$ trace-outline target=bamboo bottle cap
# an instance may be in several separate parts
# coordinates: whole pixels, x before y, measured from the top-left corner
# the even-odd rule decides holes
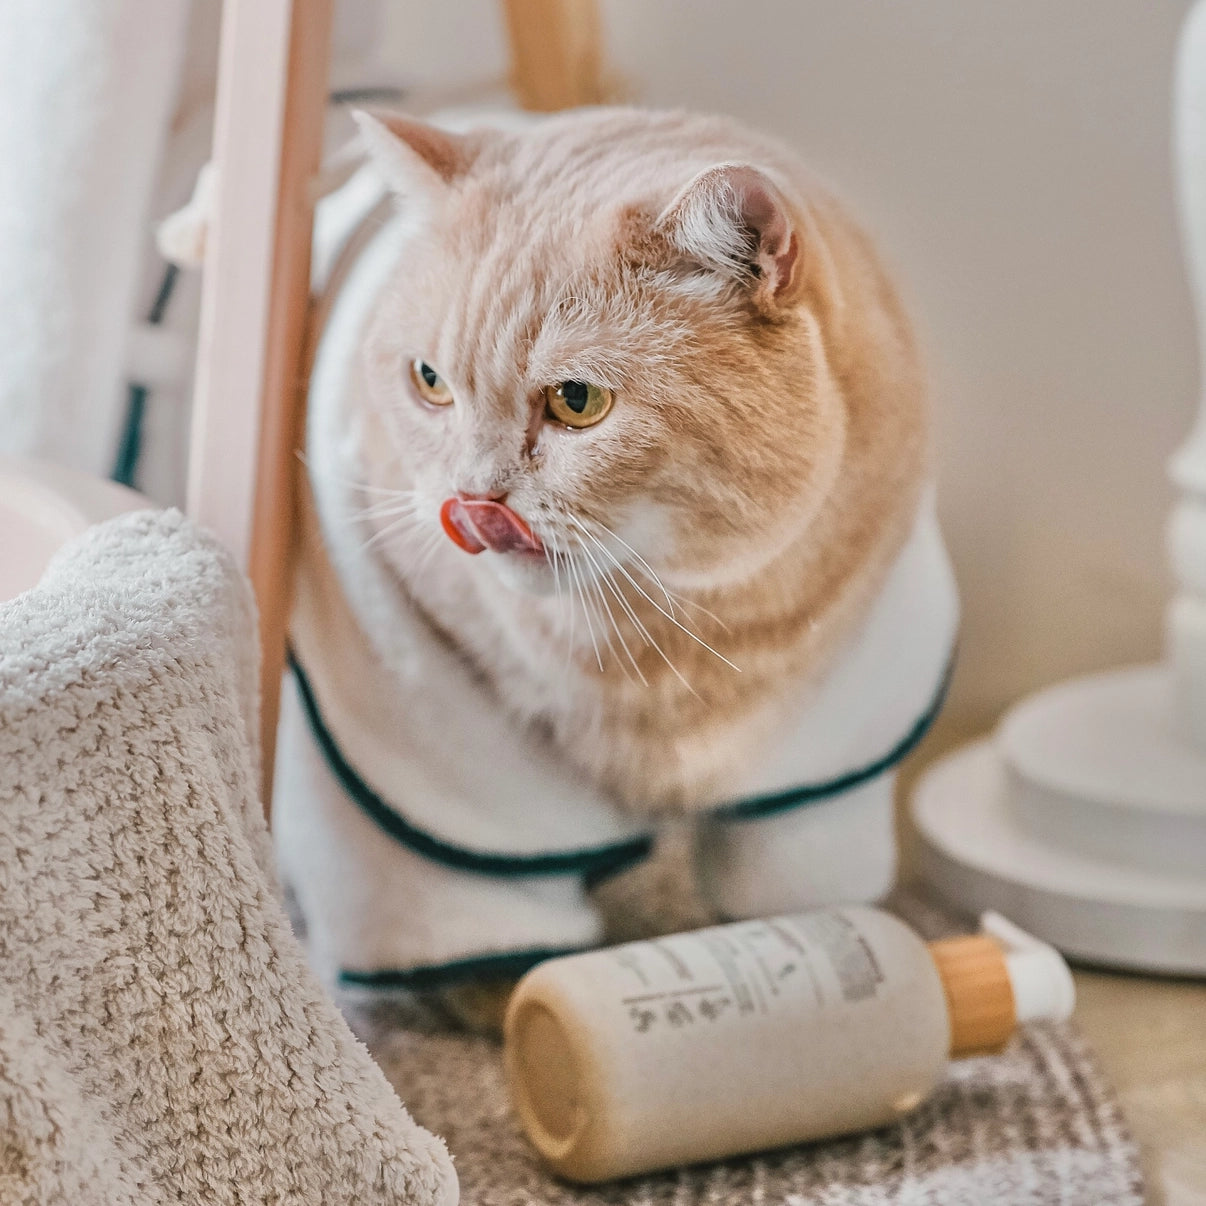
[[[951,1055],[958,1057],[1000,1050],[1020,1023],[1037,1020],[1065,1021],[1072,1014],[1076,990],[1067,964],[1055,949],[1023,931],[999,915],[989,912],[981,917],[982,933],[927,944],[938,971],[947,1000],[951,1029]]]
[[[942,940],[928,944],[946,995],[951,1029],[950,1054],[957,1057],[994,1051],[1003,1046],[1014,1032],[1017,1022],[1014,998],[1004,952],[995,939],[988,935],[981,934]]]

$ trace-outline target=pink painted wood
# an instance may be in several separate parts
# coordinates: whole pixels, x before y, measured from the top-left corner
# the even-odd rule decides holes
[[[207,243],[187,501],[189,515],[218,533],[250,575],[260,612],[264,808],[269,806],[277,713],[288,616],[298,423],[302,400],[312,218],[310,185],[320,161],[333,0],[224,0],[213,161],[218,172],[214,216]],[[600,99],[598,20],[594,0],[503,0],[511,48],[513,86],[526,106],[548,110]]]
[[[270,799],[272,765],[287,616],[296,434],[307,309],[312,213],[309,186],[320,161],[332,9],[332,0],[227,0],[224,5],[214,146],[217,184],[214,219],[207,244],[187,502],[189,515],[217,532],[247,570],[258,598],[261,634],[261,727],[265,807]]]

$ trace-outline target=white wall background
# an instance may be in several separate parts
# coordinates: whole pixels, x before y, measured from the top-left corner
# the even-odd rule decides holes
[[[637,100],[731,113],[787,138],[850,199],[898,268],[925,340],[932,368],[942,509],[965,598],[964,648],[951,711],[959,727],[988,722],[1007,701],[1068,673],[1156,655],[1168,583],[1163,560],[1163,525],[1170,496],[1163,463],[1190,426],[1197,386],[1194,331],[1178,246],[1169,153],[1170,89],[1176,34],[1187,0],[747,0],[603,0],[611,58]],[[389,5],[387,50],[411,78],[448,85],[503,68],[504,42],[495,0],[407,0]]]

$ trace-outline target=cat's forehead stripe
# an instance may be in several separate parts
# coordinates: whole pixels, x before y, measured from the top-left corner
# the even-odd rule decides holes
[[[446,364],[454,365],[461,384],[475,394],[496,393],[527,364],[536,298],[530,271],[521,264],[501,237],[484,246],[480,261],[466,272],[440,336],[440,354]]]

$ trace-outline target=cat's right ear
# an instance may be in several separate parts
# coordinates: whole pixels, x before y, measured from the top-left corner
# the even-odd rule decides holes
[[[420,201],[438,196],[448,185],[469,168],[473,157],[471,144],[463,137],[431,125],[399,115],[355,110],[352,115],[359,128],[362,144],[369,159],[390,189],[405,198]]]
[[[743,284],[759,310],[769,317],[779,316],[798,299],[810,275],[814,275],[819,244],[806,209],[791,206],[782,190],[767,173],[753,164],[722,163],[697,174],[657,218],[655,227],[678,251],[721,276]]]

